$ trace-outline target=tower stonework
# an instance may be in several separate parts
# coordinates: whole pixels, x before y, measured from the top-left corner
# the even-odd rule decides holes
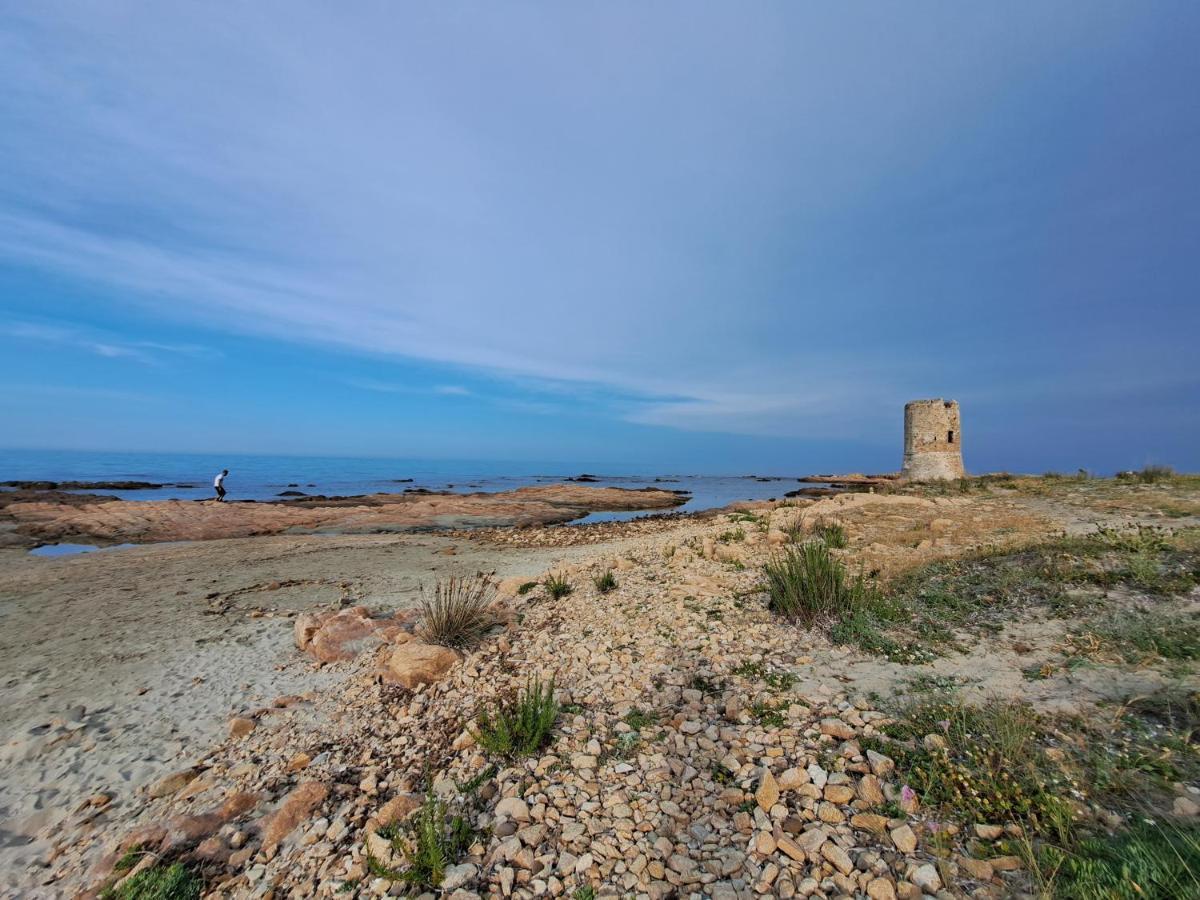
[[[911,401],[905,405],[904,434],[904,454],[901,478],[907,481],[933,481],[961,479],[964,475],[961,447],[961,422],[958,402],[937,399]]]

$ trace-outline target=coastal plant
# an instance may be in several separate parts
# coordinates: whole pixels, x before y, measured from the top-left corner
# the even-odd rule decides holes
[[[423,595],[420,600],[422,636],[430,642],[453,648],[471,647],[495,622],[493,604],[495,597],[495,588],[491,580],[483,576],[451,576],[444,580],[438,580],[431,595]]]
[[[408,835],[398,828],[387,832],[380,830],[379,834],[389,840],[393,848],[403,855],[406,865],[404,869],[397,872],[386,867],[368,854],[367,858],[368,868],[374,876],[404,883],[415,889],[435,889],[441,884],[447,867],[455,864],[476,837],[467,821],[460,815],[449,816],[444,802],[431,795],[413,815],[407,826]]]
[[[1096,637],[1105,645],[1111,647],[1128,662],[1138,662],[1150,659],[1181,660],[1200,660],[1200,620],[1195,616],[1170,615],[1156,611],[1142,613],[1128,612],[1117,615],[1090,628],[1086,635]]]
[[[517,594],[523,596],[527,594],[538,587],[538,582],[534,581],[529,581],[521,584],[517,589]]]
[[[737,528],[725,531],[718,536],[718,541],[722,543],[731,543],[744,541],[746,536],[745,530],[739,526]]]
[[[179,862],[165,866],[156,865],[139,872],[117,887],[105,890],[100,895],[103,900],[199,900],[203,890],[203,883],[199,876]]]
[[[806,627],[832,622],[871,605],[876,592],[861,573],[851,579],[842,563],[833,557],[825,543],[807,542],[770,558],[765,567],[769,610]]]
[[[618,583],[611,569],[607,570],[601,574],[593,577],[593,584],[598,592],[602,593],[606,593],[618,587]]]
[[[492,755],[511,760],[527,757],[539,751],[548,743],[561,708],[554,698],[555,681],[552,677],[545,685],[535,676],[519,694],[499,698],[493,711],[483,707],[478,713],[472,734],[478,745]]]
[[[573,587],[564,576],[558,573],[551,573],[542,583],[545,590],[548,596],[553,599],[560,599],[572,593]]]
[[[813,526],[813,534],[828,547],[832,549],[843,549],[848,546],[848,536],[845,528],[841,523],[819,520]]]
[[[1137,820],[1127,829],[1116,834],[1084,839],[1069,853],[1055,848],[1045,848],[1041,854],[1041,867],[1052,874],[1047,880],[1047,894],[1063,900],[1091,900],[1096,897],[1114,900],[1170,900],[1176,898],[1200,896],[1200,826],[1163,821]]]

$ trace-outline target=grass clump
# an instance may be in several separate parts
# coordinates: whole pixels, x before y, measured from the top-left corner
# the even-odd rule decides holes
[[[873,604],[875,597],[874,591],[861,574],[854,578],[848,577],[844,565],[832,556],[824,543],[808,542],[772,558],[765,566],[769,610],[807,627],[842,619]]]
[[[467,647],[477,642],[486,630],[494,624],[493,602],[495,598],[495,587],[488,578],[480,576],[468,577],[451,576],[444,580],[438,580],[431,596],[423,595],[419,601],[422,613],[421,632],[429,642],[453,648]]]
[[[558,573],[552,573],[543,581],[543,586],[548,596],[553,599],[560,599],[572,593],[574,587],[569,583],[564,576]]]
[[[792,672],[770,668],[759,662],[747,660],[733,670],[733,674],[764,682],[768,687],[777,692],[788,691],[795,685],[798,679]]]
[[[1143,484],[1152,484],[1170,481],[1177,475],[1172,467],[1164,465],[1149,465],[1137,471],[1119,473],[1118,478],[1122,480],[1128,480]]]
[[[477,715],[473,736],[480,747],[493,755],[513,760],[529,756],[539,751],[548,743],[561,708],[554,698],[554,678],[545,684],[535,677],[518,695],[500,699],[494,712],[483,708]]]
[[[611,569],[606,571],[598,575],[593,578],[593,584],[600,593],[606,593],[618,587],[618,583]]]
[[[718,542],[725,543],[741,542],[745,540],[746,534],[744,529],[739,526],[738,528],[725,531],[718,536]]]
[[[203,883],[200,877],[180,863],[176,862],[166,866],[156,865],[136,874],[117,888],[111,888],[100,894],[106,900],[200,900],[203,888]]]
[[[521,584],[517,589],[517,594],[523,596],[527,594],[538,587],[539,583],[536,581],[529,581]]]
[[[848,537],[846,529],[841,523],[820,520],[813,526],[813,534],[828,547],[832,549],[845,549],[848,545]]]

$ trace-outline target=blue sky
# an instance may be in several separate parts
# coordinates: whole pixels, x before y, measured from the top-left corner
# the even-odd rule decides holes
[[[101,4],[42,2],[0,11],[0,446],[557,460],[695,471],[881,470],[898,466],[904,400],[942,395],[962,402],[967,465],[974,471],[1136,467],[1152,461],[1200,469],[1200,102],[1200,5],[1180,2],[876,3],[329,4],[276,2],[230,5],[117,1]]]

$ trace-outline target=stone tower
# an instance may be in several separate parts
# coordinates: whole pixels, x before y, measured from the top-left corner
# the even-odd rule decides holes
[[[930,399],[911,401],[905,405],[904,434],[904,454],[901,478],[907,481],[930,481],[959,479],[965,477],[961,449],[961,426],[958,402]]]

